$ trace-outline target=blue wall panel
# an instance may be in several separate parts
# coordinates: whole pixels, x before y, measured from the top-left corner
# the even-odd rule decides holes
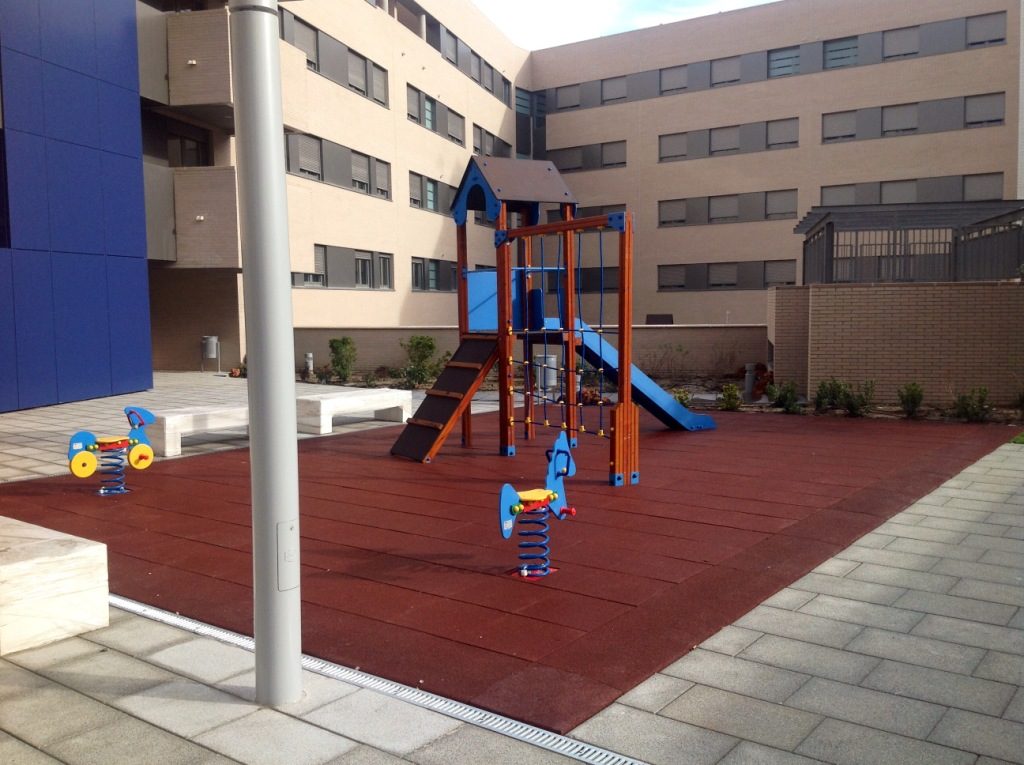
[[[8,48],[14,49],[38,57],[40,54],[40,25],[39,6],[37,0],[0,0],[0,44]]]
[[[114,394],[144,390],[152,387],[152,369],[149,297],[148,282],[148,265],[145,259],[106,257],[111,313],[110,331],[112,382]]]
[[[110,314],[107,290],[106,258],[100,255],[84,254],[54,253],[52,257],[53,275],[54,328],[58,392],[60,402],[111,395],[111,353],[109,332]]]
[[[95,76],[97,71],[96,24],[93,0],[39,0],[39,9],[41,21],[41,58],[76,71]]]
[[[43,70],[45,115],[44,119],[47,137],[95,148],[99,148],[99,121],[97,79],[48,63],[43,63]]]
[[[50,245],[47,181],[46,143],[42,137],[14,130],[4,130],[7,164],[8,202],[11,226],[11,243],[13,248],[48,250]]]
[[[97,76],[101,79],[121,86],[137,93],[139,88],[138,73],[138,55],[136,29],[136,13],[135,0],[95,0],[97,48],[101,53],[97,63]]]
[[[38,59],[9,50],[2,49],[3,110],[4,127],[41,135],[44,131],[43,84],[43,63]]]
[[[105,252],[112,255],[128,256],[145,259],[147,255],[142,160],[104,152],[102,156],[102,181],[104,217]]]
[[[100,148],[133,157],[140,157],[142,152],[141,137],[141,121],[138,91],[134,92],[113,84],[97,81],[98,85]]]
[[[101,151],[57,141],[49,141],[47,147],[48,187],[51,249],[56,251],[102,253],[104,245],[101,172]]]
[[[56,368],[54,348],[54,311],[52,291],[51,256],[47,253],[14,250],[13,256],[14,296],[16,343],[16,358],[20,409],[56,403],[58,399]]]
[[[11,250],[0,249],[0,411],[10,411],[18,408],[17,364],[11,362],[16,359],[16,343],[14,319],[14,295]]]

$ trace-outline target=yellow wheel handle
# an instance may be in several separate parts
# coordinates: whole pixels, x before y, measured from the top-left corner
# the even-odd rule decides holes
[[[96,469],[98,460],[94,453],[87,451],[83,451],[74,455],[69,464],[69,468],[73,475],[79,478],[86,478],[92,475]]]
[[[154,462],[154,451],[150,445],[141,443],[133,446],[129,452],[128,457],[129,464],[136,469],[142,470],[147,468]]]

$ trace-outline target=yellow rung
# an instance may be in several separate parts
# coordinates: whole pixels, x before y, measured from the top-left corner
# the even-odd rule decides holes
[[[603,429],[599,429],[597,433],[597,434],[599,437],[603,437],[605,435],[605,431]]]

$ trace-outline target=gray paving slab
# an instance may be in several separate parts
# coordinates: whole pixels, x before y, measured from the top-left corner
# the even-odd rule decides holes
[[[615,703],[570,732],[573,737],[618,752],[625,752],[652,765],[710,765],[719,761],[738,741],[733,737]]]
[[[766,635],[740,653],[738,657],[806,674],[852,684],[859,684],[879,663],[881,659],[855,653],[850,650],[840,650],[814,644],[773,635]]]
[[[867,628],[846,646],[846,650],[875,657],[890,659],[907,663],[968,674],[978,667],[987,654],[984,648],[963,645],[953,642],[914,635],[910,635],[872,628]]]
[[[857,625],[807,614],[762,606],[758,606],[738,620],[735,624],[749,629],[833,647],[843,647],[859,633],[862,628]]]
[[[918,525],[909,526],[890,521],[878,528],[878,532],[904,538],[936,542],[957,545],[966,537],[966,533],[950,531],[940,529],[924,528]]]
[[[300,716],[356,691],[360,687],[328,677],[315,672],[302,670],[302,697],[299,701],[275,706],[276,710],[295,716]],[[212,685],[220,690],[251,702],[255,700],[255,672],[251,671],[234,676]]]
[[[139,718],[184,737],[193,737],[225,723],[251,714],[258,707],[235,696],[185,678],[177,677],[172,681],[148,688],[138,693],[113,700],[114,706]]]
[[[832,558],[815,567],[814,572],[831,576],[835,576],[839,577],[847,575],[850,571],[858,567],[860,564],[854,561],[843,560],[836,558]]]
[[[36,748],[0,730],[0,762],[15,765],[61,765],[60,761],[53,758]]]
[[[401,765],[409,761],[365,745],[359,745],[354,749],[332,760],[328,765]]]
[[[982,556],[978,559],[979,563],[989,564],[1021,569],[1024,568],[1024,554],[1013,553],[997,550],[986,550]]]
[[[904,551],[897,544],[900,540],[893,538],[884,549],[875,549],[865,547],[855,544],[836,554],[838,558],[844,559],[923,571],[929,571],[938,562],[939,558],[933,555],[925,554],[919,554],[913,551]],[[909,542],[914,542],[919,540],[905,540]]]
[[[999,681],[1003,681],[1020,685],[1024,685],[1024,656],[1007,654],[996,651],[988,651],[973,672],[973,676]]]
[[[794,582],[790,588],[882,605],[891,605],[906,592],[904,588],[863,581],[851,578],[836,577],[817,573],[811,573]]]
[[[979,623],[937,615],[926,615],[916,627],[912,630],[912,634],[927,637],[1019,655],[1024,654],[1024,630]]]
[[[461,725],[453,731],[406,755],[406,759],[421,765],[450,765],[454,763],[480,762],[489,765],[521,765],[525,763],[541,765],[567,765],[575,760],[556,753],[541,749],[521,741],[469,725]]]
[[[192,639],[152,652],[146,657],[148,661],[199,681],[213,684],[254,669],[254,657],[252,653],[241,648],[209,638],[193,637]]]
[[[66,662],[86,656],[94,656],[105,650],[102,646],[80,637],[73,637],[39,647],[8,654],[4,657],[9,661],[27,669],[38,670],[56,666]]]
[[[88,641],[101,644],[133,656],[144,656],[172,645],[194,639],[190,634],[155,621],[147,619],[132,619],[115,623],[108,627],[88,633]]]
[[[849,579],[854,579],[908,589],[945,593],[949,591],[958,581],[956,577],[933,574],[924,572],[869,563],[864,563],[845,575]]]
[[[34,746],[45,748],[54,743],[80,734],[92,728],[102,727],[118,720],[121,715],[112,708],[67,688],[58,685],[48,684],[29,693],[9,696],[3,700],[2,713],[2,728],[8,733]]]
[[[792,750],[812,731],[823,718],[819,715],[703,685],[697,685],[661,710],[661,715],[746,740],[785,750]]]
[[[989,536],[978,534],[969,534],[962,544],[968,547],[979,547],[990,550],[999,550],[1005,552],[1020,554],[1024,554],[1024,541],[1005,537],[1006,536]],[[1005,533],[1010,531],[1010,527],[1002,527]]]
[[[798,753],[817,758],[836,765],[972,765],[977,757],[972,753],[890,733],[873,728],[830,719],[824,721],[797,749]]]
[[[1024,688],[1018,687],[1014,697],[1003,713],[1003,717],[1012,721],[1024,723]]]
[[[42,675],[93,698],[109,703],[119,698],[139,693],[160,684],[175,680],[175,675],[136,658],[109,649],[99,653],[80,657],[72,661],[62,663],[54,667],[44,667],[35,669]]]
[[[930,741],[959,748],[1016,763],[1024,763],[1024,724],[957,709],[950,709],[928,737]]]
[[[399,700],[365,689],[361,689],[304,715],[303,719],[346,737],[398,755],[405,755],[451,732],[462,723],[429,710],[403,703]]]
[[[760,603],[764,606],[789,610],[796,610],[814,597],[816,592],[806,589],[802,589],[784,588]]]
[[[355,748],[356,742],[272,709],[259,709],[251,714],[208,731],[195,737],[195,742],[246,765],[277,765],[285,760],[291,765],[318,765],[331,760]],[[266,745],[267,739],[273,742],[273,748]]]
[[[1019,527],[1024,526],[1024,513],[1015,513],[1005,512],[1005,507],[1003,512],[995,512],[988,514],[986,522],[1006,525],[1012,527]]]
[[[1018,587],[1010,585],[1000,584],[969,579],[961,579],[948,594],[962,597],[1019,607],[1024,606],[1024,587]]]
[[[863,687],[898,695],[995,716],[1000,716],[1014,695],[1017,686],[946,671],[886,660],[861,682]]]
[[[103,727],[93,728],[57,743],[48,748],[49,752],[62,761],[76,765],[111,765],[115,763],[143,762],[164,765],[229,765],[231,761],[199,745],[168,733],[143,722],[122,714],[118,719]]]
[[[799,612],[844,622],[896,631],[908,632],[923,618],[921,613],[912,611],[826,595],[820,595],[802,607]]]
[[[901,538],[893,541],[885,550],[895,553],[917,555],[932,559],[931,565],[919,567],[902,566],[906,568],[915,568],[922,571],[929,571],[939,559],[947,559],[969,561],[977,561],[984,553],[984,548],[974,548],[920,540]]]
[[[937,506],[919,501],[912,506],[913,512],[921,514],[931,519],[944,518],[982,523],[989,522],[990,512],[974,510],[947,505]]]
[[[700,644],[699,648],[729,655],[735,655],[762,636],[762,632],[729,625]]]
[[[1024,539],[1024,527],[1020,527],[1014,526],[1006,533],[1006,537],[1020,540]]]
[[[781,701],[787,698],[808,679],[807,675],[699,649],[695,650],[663,669],[664,674],[770,701]]]
[[[751,742],[741,741],[725,758],[720,761],[719,765],[814,765],[822,761],[794,754],[792,752],[782,751]]]
[[[1006,625],[1016,612],[1016,606],[997,603],[966,597],[918,591],[909,591],[894,604],[894,607],[931,614],[945,615],[972,621],[1001,625]]]
[[[646,711],[655,713],[659,711],[666,705],[694,686],[694,682],[658,673],[647,679],[619,698],[616,702]]]
[[[924,738],[941,718],[946,709],[938,705],[819,678],[812,678],[786,701],[787,705],[840,720],[860,724],[914,738]]]
[[[895,537],[875,532],[869,532],[857,540],[852,546],[862,548],[877,549],[884,548],[893,541]]]
[[[928,517],[921,523],[922,527],[969,533],[968,538],[963,542],[970,545],[970,539],[974,536],[986,536],[1001,537],[1009,529],[1009,525],[1000,525],[989,522],[952,518],[942,518]]]
[[[1020,608],[1015,616],[1011,620],[1007,626],[1014,629],[1020,630],[1024,630],[1024,608]]]

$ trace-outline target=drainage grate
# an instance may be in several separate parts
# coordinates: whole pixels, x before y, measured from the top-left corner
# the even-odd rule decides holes
[[[303,654],[301,663],[304,669],[384,694],[477,726],[583,762],[595,765],[646,765],[641,761],[622,755],[487,711],[415,688]],[[255,650],[253,638],[119,596],[111,593],[109,600],[111,606],[202,636],[209,637],[251,651]]]

